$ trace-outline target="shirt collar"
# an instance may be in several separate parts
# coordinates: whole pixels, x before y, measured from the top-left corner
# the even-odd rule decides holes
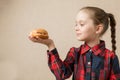
[[[100,40],[100,44],[98,44],[93,47],[92,48],[87,45],[86,43],[81,46],[81,54],[83,54],[87,52],[87,51],[91,49],[94,55],[98,55],[101,54],[102,56],[102,54],[105,49],[105,42],[102,40]]]

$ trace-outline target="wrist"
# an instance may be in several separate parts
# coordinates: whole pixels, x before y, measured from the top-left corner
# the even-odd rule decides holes
[[[47,45],[48,47],[49,52],[50,51],[54,49],[55,49],[55,47],[54,43],[50,43],[52,44]]]

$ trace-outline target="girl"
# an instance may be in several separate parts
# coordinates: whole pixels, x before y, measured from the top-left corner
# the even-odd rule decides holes
[[[29,38],[31,41],[41,43],[47,45],[49,50],[48,51],[48,63],[49,67],[56,78],[56,80],[64,80],[68,78],[73,74],[73,80],[120,80],[120,70],[118,58],[116,54],[115,53],[116,48],[115,43],[116,43],[115,36],[115,29],[116,23],[114,17],[111,13],[107,13],[103,10],[99,8],[95,7],[85,7],[81,9],[80,10],[76,17],[76,22],[75,29],[78,41],[84,41],[84,44],[82,45],[78,48],[73,47],[71,48],[70,49],[65,60],[63,62],[60,58],[58,54],[58,52],[53,41],[54,40],[48,39],[44,40],[39,38],[34,38],[36,37],[29,36]],[[111,35],[112,41],[111,39],[112,45],[112,51],[111,51],[105,47],[105,42],[99,38],[106,32],[107,28],[108,30],[109,24],[111,28]]]

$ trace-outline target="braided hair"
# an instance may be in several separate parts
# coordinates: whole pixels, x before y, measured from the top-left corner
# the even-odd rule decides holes
[[[116,27],[116,22],[113,15],[114,14],[108,13],[109,20],[110,20],[111,31],[111,35],[112,41],[111,39],[112,45],[112,51],[114,51],[115,53],[116,47],[116,39],[115,41],[116,36],[115,33],[116,35],[116,30],[115,25]]]

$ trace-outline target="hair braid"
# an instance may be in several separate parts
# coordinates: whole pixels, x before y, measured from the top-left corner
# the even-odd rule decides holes
[[[108,13],[109,21],[110,21],[111,31],[111,35],[112,41],[111,39],[112,45],[112,51],[115,52],[116,48],[116,39],[115,41],[116,35],[116,30],[115,25],[116,27],[116,22],[113,15],[114,14]]]

